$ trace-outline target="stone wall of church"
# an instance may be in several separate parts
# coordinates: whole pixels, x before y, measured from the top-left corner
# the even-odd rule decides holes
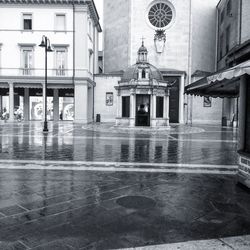
[[[166,39],[165,48],[163,53],[157,53],[155,48],[154,39],[155,29],[149,24],[148,17],[148,11],[149,5],[154,1],[150,0],[137,0],[133,2],[131,17],[132,15],[131,24],[131,59],[130,64],[135,63],[137,55],[137,50],[141,43],[141,37],[145,37],[145,45],[149,52],[148,59],[149,57],[149,62],[159,68],[170,68],[179,70],[184,71],[188,71],[188,60],[189,38],[189,33],[190,29],[189,24],[189,19],[190,11],[189,13],[190,4],[190,0],[169,0],[173,5],[175,9],[175,19],[173,24],[170,28],[166,28]]]
[[[125,1],[123,0],[105,0],[104,3],[104,26],[103,24],[104,40],[103,46],[104,52],[104,72],[107,73],[114,71],[118,71],[125,68],[129,66],[128,62],[129,52],[130,44],[129,46],[130,28],[130,0]]]
[[[101,122],[115,122],[116,114],[117,93],[114,87],[118,85],[118,81],[122,78],[119,76],[108,75],[104,74],[99,74],[101,75],[96,75],[95,78],[96,86],[94,92],[94,105],[95,109],[94,111],[95,115],[94,115],[96,120],[96,114],[100,114],[101,118]],[[111,93],[113,93],[112,104],[110,99]]]

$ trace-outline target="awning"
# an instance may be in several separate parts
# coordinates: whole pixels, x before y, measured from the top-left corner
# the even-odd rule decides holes
[[[247,61],[225,70],[214,73],[195,82],[185,87],[185,92],[186,94],[202,96],[223,97],[237,97],[239,94],[239,82],[240,76],[246,74],[250,75],[250,60]]]

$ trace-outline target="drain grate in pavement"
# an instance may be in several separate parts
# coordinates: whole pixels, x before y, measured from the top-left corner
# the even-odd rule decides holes
[[[156,203],[153,199],[143,196],[123,196],[125,197],[118,198],[116,201],[117,204],[126,208],[135,209],[142,209],[153,208],[156,204]]]

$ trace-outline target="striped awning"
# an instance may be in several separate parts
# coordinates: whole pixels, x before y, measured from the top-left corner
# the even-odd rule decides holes
[[[250,75],[250,60],[242,63],[228,69],[223,70],[212,74],[197,81],[185,87],[185,92],[186,94],[202,96],[223,97],[237,97],[239,94],[239,80],[242,75],[246,74]]]

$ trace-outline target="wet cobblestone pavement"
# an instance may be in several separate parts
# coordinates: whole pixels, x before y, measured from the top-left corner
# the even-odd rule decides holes
[[[169,130],[131,129],[117,128],[111,125],[89,126],[74,125],[70,123],[61,123],[50,126],[48,135],[44,136],[42,132],[42,124],[38,122],[37,123],[25,124],[19,123],[12,125],[4,125],[0,126],[0,159],[5,159],[18,160],[22,159],[29,160],[48,160],[79,161],[121,162],[136,162],[169,163],[204,164],[224,164],[228,165],[237,163],[237,132],[229,128],[220,129],[220,127],[198,127],[176,126]]]
[[[97,126],[93,125],[83,126],[66,123],[50,124],[48,136],[43,136],[41,123],[30,123],[0,124],[0,249],[114,249],[156,245],[208,239],[223,239],[222,249],[249,249],[247,237],[241,247],[229,248],[230,239],[225,237],[246,235],[250,234],[250,193],[236,184],[235,172],[237,140],[237,131],[230,128],[222,128],[214,126],[196,126],[192,127],[176,126],[168,130],[133,129],[117,128],[110,124]],[[164,246],[158,249],[178,249]],[[200,249],[180,247],[179,249]]]

